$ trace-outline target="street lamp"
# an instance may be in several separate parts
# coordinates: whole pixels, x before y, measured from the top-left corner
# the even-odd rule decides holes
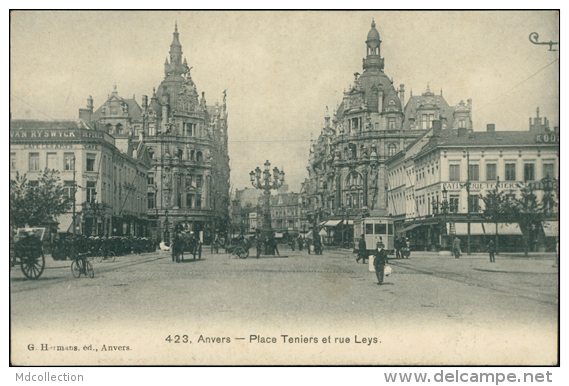
[[[263,172],[259,167],[249,173],[251,182],[256,189],[263,190],[263,219],[261,229],[262,239],[268,241],[272,235],[270,208],[270,202],[271,190],[280,188],[283,184],[285,179],[285,175],[284,171],[279,171],[278,167],[274,167],[272,176],[270,170],[270,162],[267,160],[264,164],[264,168]],[[273,248],[266,244],[265,254],[274,254]]]

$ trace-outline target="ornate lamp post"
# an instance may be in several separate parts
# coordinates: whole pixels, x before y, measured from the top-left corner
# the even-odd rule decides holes
[[[285,175],[284,171],[280,171],[276,166],[271,175],[269,161],[267,160],[264,165],[265,167],[263,171],[258,167],[253,171],[250,172],[250,179],[253,186],[257,189],[263,190],[263,218],[261,228],[262,239],[268,241],[272,235],[270,205],[270,194],[271,189],[279,189],[283,184],[285,179]],[[265,254],[274,254],[272,248],[265,248]]]

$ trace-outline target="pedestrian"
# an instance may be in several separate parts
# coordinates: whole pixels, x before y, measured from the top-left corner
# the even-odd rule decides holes
[[[367,248],[364,234],[362,234],[360,239],[358,243],[358,257],[356,258],[356,262],[358,263],[360,259],[364,261],[363,262],[365,265],[367,254]]]
[[[488,251],[491,264],[495,262],[495,257],[496,249],[493,239],[492,241],[491,239],[488,245]]]
[[[401,259],[402,257],[401,253],[402,243],[402,237],[396,237],[394,242],[395,256],[396,259]]]
[[[385,251],[383,242],[379,241],[376,246],[376,250],[374,252],[374,259],[373,264],[376,272],[376,276],[378,281],[377,285],[382,285],[383,283],[385,266],[388,262],[387,256],[387,252]]]
[[[302,251],[304,242],[303,243],[303,239],[301,235],[299,233],[298,241],[297,239],[298,243],[298,250],[301,251]]]
[[[270,240],[272,247],[273,253],[279,256],[280,256],[280,254],[279,252],[276,238],[272,235]]]
[[[260,234],[258,234],[255,240],[256,250],[256,258],[260,258],[263,247],[262,239],[261,238]]]
[[[293,238],[291,238],[289,242],[290,246],[292,251],[295,251],[296,240]]]
[[[305,246],[307,250],[309,255],[311,254],[311,243],[309,238],[305,238]]]
[[[461,253],[461,242],[459,238],[458,237],[454,237],[456,238],[453,241],[453,253],[455,257],[455,259],[458,259],[460,257]]]

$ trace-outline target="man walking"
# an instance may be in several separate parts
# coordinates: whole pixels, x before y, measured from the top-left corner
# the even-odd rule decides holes
[[[458,259],[460,257],[461,251],[461,242],[459,238],[458,237],[454,237],[456,238],[453,241],[453,253],[455,257],[455,259]]]
[[[257,234],[257,237],[255,238],[256,252],[256,258],[259,258],[261,255],[263,247],[263,245],[260,234]]]
[[[387,253],[384,248],[384,244],[381,241],[377,243],[377,247],[374,253],[374,259],[373,264],[376,272],[376,276],[378,280],[378,285],[382,285],[383,283],[385,266],[388,261],[387,257]]]
[[[493,240],[490,240],[489,244],[488,245],[488,250],[490,261],[491,263],[495,262],[495,256],[496,248]]]
[[[357,264],[361,258],[361,260],[363,260],[364,265],[366,261],[367,250],[365,238],[364,234],[362,234],[358,244],[358,256],[356,259]]]

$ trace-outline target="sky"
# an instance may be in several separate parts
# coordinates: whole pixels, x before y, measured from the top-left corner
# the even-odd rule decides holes
[[[365,41],[373,19],[381,38],[381,55],[385,61],[384,71],[396,85],[405,84],[406,96],[422,94],[428,86],[438,95],[440,91],[451,106],[472,98],[474,130],[483,131],[488,123],[496,123],[496,130],[529,130],[529,118],[540,108],[540,116],[547,117],[552,127],[559,125],[559,52],[548,52],[549,46],[531,44],[529,34],[537,31],[540,42],[559,41],[559,18],[556,12],[534,11],[301,11],[214,11],[15,11],[10,14],[10,111],[13,119],[75,119],[91,94],[96,109],[106,100],[116,83],[119,95],[125,98],[135,97],[140,104],[142,95],[150,95],[164,78],[163,65],[169,53],[175,21],[178,26],[180,42],[199,93],[204,91],[208,104],[222,101],[223,91],[227,89],[229,152],[233,190],[250,187],[249,172],[267,160],[285,171],[289,190],[298,192],[307,172],[310,138],[316,139],[322,128],[327,105],[331,114],[341,101],[343,91],[352,84],[355,72],[362,72],[362,61],[366,53]]]

